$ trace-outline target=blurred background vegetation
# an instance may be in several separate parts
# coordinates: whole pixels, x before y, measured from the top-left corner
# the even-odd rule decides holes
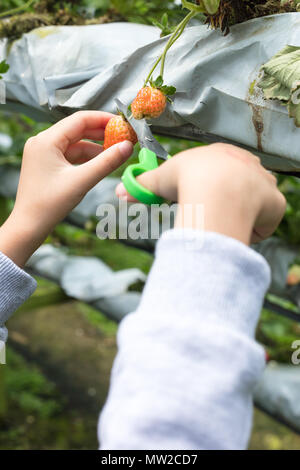
[[[105,401],[108,387],[110,370],[116,351],[116,324],[97,311],[83,303],[67,298],[58,285],[43,279],[38,279],[38,290],[8,323],[10,333],[6,366],[0,366],[0,449],[92,449],[97,447],[96,426],[98,414]],[[29,28],[25,18],[23,27],[19,15],[43,15],[51,15],[41,21],[60,21],[64,24],[80,24],[84,22],[131,21],[149,24],[161,22],[161,15],[168,9],[170,25],[174,24],[182,14],[181,10],[173,0],[86,0],[63,2],[51,0],[28,1],[16,0],[1,0],[0,15],[10,10],[20,27],[9,30],[16,37]],[[152,254],[112,241],[104,243],[96,238],[93,225],[84,229],[61,223],[46,241],[65,248],[72,254],[98,256],[115,270],[135,266],[147,273],[152,265]],[[291,352],[290,348],[293,340],[299,338],[300,324],[263,309],[257,337],[265,345],[271,360],[289,364]],[[12,146],[7,149],[0,146],[0,165],[20,166],[24,142],[31,136],[48,127],[49,123],[37,123],[23,115],[13,115],[0,110],[0,134],[8,136],[12,139]],[[257,410],[250,449],[300,449],[300,437]],[[282,239],[295,246],[300,245],[300,183],[296,177],[279,176],[280,186],[288,201],[286,216],[277,234]],[[158,137],[172,155],[200,143]],[[0,222],[4,221],[13,206],[13,200],[0,198]],[[114,174],[120,176],[124,167]],[[287,309],[292,307],[286,302]],[[137,150],[132,158],[136,158]]]

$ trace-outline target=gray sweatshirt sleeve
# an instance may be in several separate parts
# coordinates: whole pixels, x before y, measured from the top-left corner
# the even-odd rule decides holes
[[[14,262],[0,252],[0,341],[6,341],[7,337],[7,330],[5,326],[5,323],[18,307],[20,307],[30,296],[34,291],[36,287],[36,281],[28,274],[13,263]]]
[[[113,367],[109,396],[99,421],[98,431],[101,449],[246,449],[251,431],[253,406],[252,401],[253,390],[265,366],[264,350],[253,338],[265,294],[270,282],[270,270],[264,259],[251,249],[239,242],[219,234],[188,231],[174,230],[164,234],[157,246],[156,258],[137,311],[129,315],[122,321],[118,334],[118,354]]]

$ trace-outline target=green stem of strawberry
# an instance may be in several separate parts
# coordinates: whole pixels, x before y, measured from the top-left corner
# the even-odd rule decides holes
[[[160,56],[156,61],[154,65],[150,71],[144,83],[144,87],[146,87],[147,84],[152,76],[153,73],[156,68],[160,62],[162,58],[162,56]]]
[[[169,50],[182,34],[190,20],[198,14],[198,12],[192,11],[189,12],[189,13],[184,19],[177,27],[167,43],[163,53],[161,57],[161,64],[160,75],[163,79],[166,56]]]
[[[169,39],[162,54],[156,61],[149,73],[144,83],[144,87],[145,87],[151,78],[153,73],[160,62],[162,61],[161,68],[162,73],[160,74],[163,76],[164,67],[165,63],[166,56],[168,51],[181,35],[183,32],[185,28],[191,19],[199,13],[191,10],[188,15],[181,21],[172,34]]]

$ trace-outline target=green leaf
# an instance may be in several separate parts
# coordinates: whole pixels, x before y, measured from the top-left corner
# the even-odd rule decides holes
[[[174,95],[176,92],[176,88],[173,86],[164,86],[160,88],[163,93],[168,96]]]
[[[289,116],[294,119],[296,127],[300,127],[300,83],[299,79],[300,75],[300,47],[287,45],[267,62],[261,68],[264,73],[263,77],[259,80],[258,85],[263,91],[265,99],[277,99],[287,106],[289,112]]]
[[[2,60],[0,63],[0,73],[6,73],[9,69],[9,64],[6,63],[6,60]]]
[[[198,3],[200,4],[195,4],[187,0],[182,0],[182,6],[187,9],[191,11],[198,12],[206,13],[210,15],[212,15],[216,14],[219,8],[220,4],[220,0],[200,0],[202,1]]]
[[[154,85],[156,88],[160,88],[163,84],[163,78],[162,76],[158,76],[154,83]]]
[[[153,26],[157,27],[162,30],[164,29],[164,27],[160,22],[153,18],[152,20],[151,18],[151,21],[153,25]]]
[[[220,0],[203,0],[203,3],[206,11],[209,15],[213,15],[217,13],[218,10],[220,5]]]
[[[168,23],[168,14],[166,13],[164,13],[161,19],[161,24],[164,26],[162,27],[167,27]]]
[[[205,8],[203,4],[199,5],[197,5],[187,0],[182,0],[182,4],[183,8],[185,8],[191,11],[198,12],[204,12],[205,14]]]

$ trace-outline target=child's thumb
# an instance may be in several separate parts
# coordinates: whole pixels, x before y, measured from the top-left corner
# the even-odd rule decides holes
[[[79,175],[81,184],[88,190],[97,184],[101,180],[122,165],[131,155],[133,151],[133,147],[132,143],[128,141],[124,141],[111,147],[104,151],[94,158],[82,165],[77,167],[76,169]]]

